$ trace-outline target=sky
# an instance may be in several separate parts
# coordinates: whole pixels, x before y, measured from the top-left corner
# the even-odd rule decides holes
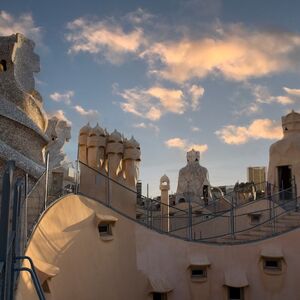
[[[159,194],[159,178],[165,174],[171,179],[171,192],[176,192],[179,169],[186,165],[186,152],[192,148],[201,152],[200,163],[208,169],[211,185],[229,185],[246,180],[246,167],[251,166],[268,166],[268,151],[271,144],[282,137],[281,117],[293,109],[300,112],[300,2],[296,0],[253,0],[249,1],[231,0],[164,0],[138,1],[66,0],[62,1],[20,0],[2,0],[0,8],[0,35],[9,35],[19,31],[36,42],[35,52],[41,57],[41,71],[36,76],[36,88],[42,95],[45,109],[49,115],[68,120],[72,127],[72,139],[64,148],[71,160],[76,160],[78,130],[89,121],[94,126],[98,123],[110,132],[116,129],[129,138],[133,135],[141,145],[142,157],[140,172],[144,195],[148,183],[151,197]]]

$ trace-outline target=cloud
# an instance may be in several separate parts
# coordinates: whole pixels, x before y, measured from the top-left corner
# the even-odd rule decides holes
[[[201,130],[199,127],[193,126],[191,127],[191,131],[196,132],[200,132]]]
[[[72,123],[66,116],[64,111],[62,110],[57,110],[57,111],[53,113],[48,116],[49,118],[56,117],[57,119],[65,121],[67,124],[71,126],[72,124]]]
[[[126,89],[120,92],[115,85],[113,88],[113,92],[118,95],[122,97],[126,101],[121,103],[120,106],[123,111],[128,112],[140,117],[148,119],[152,121],[156,121],[160,119],[163,114],[168,113],[183,114],[186,108],[186,104],[182,90],[178,89],[169,89],[158,86],[154,86],[148,89],[134,88],[130,89]]]
[[[199,108],[200,100],[203,97],[205,90],[202,86],[198,86],[194,84],[189,89],[189,93],[191,97],[191,106],[194,111],[198,109]]]
[[[58,102],[63,102],[68,105],[71,104],[73,98],[75,93],[74,92],[74,91],[69,90],[71,91],[67,91],[64,93],[55,92],[51,94],[50,93],[50,97],[53,101]]]
[[[154,130],[156,134],[158,134],[160,130],[158,126],[152,123],[146,123],[143,122],[139,123],[133,124],[133,127],[137,128],[150,129]]]
[[[91,109],[87,110],[82,107],[83,106],[78,105],[74,106],[74,108],[81,116],[85,116],[94,117],[98,115],[99,114],[97,110],[95,110]]]
[[[134,115],[154,121],[159,120],[165,113],[183,114],[189,106],[194,110],[198,110],[200,99],[204,93],[204,88],[199,85],[184,85],[182,89],[170,88],[166,88],[158,85],[145,89],[139,88],[125,89],[122,91],[118,91],[118,84],[113,84],[113,93],[119,95],[126,101],[121,103],[120,106],[123,111],[134,114]],[[188,103],[187,99],[191,100]]]
[[[283,105],[286,105],[293,104],[295,101],[289,97],[287,96],[276,96],[275,98],[278,104],[279,103]]]
[[[99,54],[114,65],[122,62],[125,54],[136,53],[143,42],[143,33],[142,29],[136,27],[127,32],[118,24],[106,20],[102,21],[82,17],[66,24],[69,31],[66,35],[66,39],[70,44],[69,53],[75,53],[84,52],[95,55]]]
[[[165,141],[165,145],[169,148],[177,148],[186,151],[193,149],[202,153],[206,152],[208,149],[208,148],[207,144],[197,144],[189,143],[187,140],[176,137]]]
[[[300,98],[300,89],[290,89],[292,88],[283,87],[284,91],[290,95],[297,96],[299,96]]]
[[[145,10],[141,8],[136,9],[138,10],[128,13],[125,17],[125,19],[129,21],[130,23],[134,24],[139,25],[143,23],[145,23],[153,19],[154,17],[155,16],[151,14]]]
[[[1,12],[0,10],[0,35],[2,36],[6,36],[11,35],[17,33],[21,33],[25,36],[33,40],[37,43],[41,43],[41,28],[36,26],[35,27],[34,21],[31,14],[29,13],[24,13],[16,17],[12,15],[7,12],[2,10]]]
[[[255,113],[259,113],[262,112],[262,105],[279,104],[285,106],[290,105],[295,103],[294,94],[293,96],[292,92],[288,93],[288,88],[283,87],[283,90],[289,94],[285,95],[278,95],[276,96],[272,95],[268,88],[265,86],[257,84],[252,84],[246,81],[243,85],[244,88],[249,89],[253,97],[254,98],[252,102],[247,104],[243,107],[239,107],[234,113],[239,116],[244,115],[251,115]],[[239,97],[242,95],[238,95],[237,97],[240,102]],[[291,94],[294,98],[290,97]]]
[[[281,104],[282,105],[286,105],[294,103],[294,100],[287,96],[272,96],[269,91],[267,87],[260,85],[250,85],[250,87],[252,91],[252,93],[255,98],[256,103],[266,104],[277,103]]]
[[[242,126],[228,125],[217,131],[215,133],[221,140],[227,144],[235,144],[235,145],[248,143],[247,142],[252,139],[256,140],[259,139],[280,139],[283,135],[281,126],[275,122],[269,119],[256,119],[248,126]]]
[[[159,100],[161,104],[167,111],[172,112],[177,114],[181,114],[183,113],[185,108],[185,104],[184,100],[183,93],[181,90],[175,89],[169,89],[155,86],[147,90],[147,93],[151,96]]]
[[[227,26],[223,26],[215,32],[197,39],[186,36],[177,40],[169,40],[155,43],[139,55],[148,61],[150,69],[150,73],[160,77],[174,82],[181,83],[191,80],[193,78],[203,78],[212,74],[220,74],[227,79],[231,80],[242,81],[252,78],[256,78],[284,71],[295,71],[299,70],[299,62],[296,58],[296,53],[300,53],[300,35],[295,33],[257,30],[250,30],[239,24]]]

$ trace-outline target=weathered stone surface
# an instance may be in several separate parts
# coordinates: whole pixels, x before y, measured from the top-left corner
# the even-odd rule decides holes
[[[116,129],[110,134],[104,129],[97,124],[96,127],[92,128],[88,124],[80,129],[78,145],[79,147],[79,160],[94,169],[107,174],[112,178],[116,179],[134,189],[136,188],[136,185],[139,174],[139,167],[141,152],[139,143],[134,138],[128,139],[124,138]]]
[[[292,181],[294,178],[295,180],[297,191],[298,196],[300,192],[300,114],[296,112],[292,111],[292,112],[283,117],[282,118],[283,138],[280,140],[272,144],[269,150],[268,182],[272,184],[272,192],[276,192],[281,189],[285,189],[293,183],[289,182],[285,182],[282,188],[282,182],[279,182],[279,168],[283,166],[287,166],[290,170],[290,178],[286,178],[287,181]],[[285,177],[281,179],[285,181]]]
[[[0,156],[4,163],[10,159],[15,160],[17,168],[28,174],[33,178],[37,178],[42,174],[45,169],[44,149],[48,142],[48,137],[44,134],[47,127],[47,117],[42,106],[43,103],[40,94],[34,88],[34,73],[39,71],[39,58],[34,52],[34,43],[20,34],[15,34],[7,37],[0,37],[0,137]],[[0,172],[4,172],[2,167]]]
[[[179,171],[177,191],[176,194],[176,202],[183,198],[186,201],[190,200],[193,201],[198,201],[196,202],[202,201],[203,193],[203,189],[206,185],[208,189],[210,185],[208,174],[208,170],[200,165],[199,161],[200,159],[200,152],[193,149],[187,153],[187,165]]]
[[[50,169],[56,168],[61,166],[65,163],[67,163],[66,159],[66,155],[63,151],[63,146],[64,148],[65,143],[69,141],[71,137],[71,127],[65,121],[61,120],[60,121],[57,117],[53,117],[48,120],[48,127],[46,133],[50,141],[46,148],[49,153],[50,160],[49,165]]]

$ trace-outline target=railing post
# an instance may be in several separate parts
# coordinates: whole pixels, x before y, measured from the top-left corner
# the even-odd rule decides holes
[[[80,167],[79,163],[80,164],[78,159],[77,157],[76,166],[76,175],[75,190],[75,194],[78,194],[79,189],[80,173]]]
[[[0,299],[10,299],[11,297],[10,292],[12,284],[11,279],[11,272],[12,256],[10,252],[10,240],[12,236],[11,231],[11,204],[13,200],[13,174],[15,167],[15,161],[8,161],[6,165],[3,177],[2,194],[1,204],[0,225],[0,262],[4,262],[4,267],[2,277],[2,285],[0,293]]]
[[[267,183],[267,188],[266,186],[267,194],[267,198],[269,202],[269,218],[270,222],[272,218],[272,202],[271,193],[268,192],[271,190],[271,187],[268,181]]]
[[[15,264],[15,258],[21,254],[21,244],[20,246],[21,241],[20,234],[21,234],[20,229],[21,231],[20,222],[20,216],[21,194],[21,185],[22,187],[21,179],[17,179],[17,182],[15,183],[14,190],[13,208],[12,223],[11,232],[13,236],[14,237],[11,245],[12,259],[11,265],[10,268],[11,268],[10,273],[11,289],[10,291],[11,299],[13,299],[14,287],[15,289],[16,276],[14,264]]]
[[[27,225],[28,207],[28,201],[27,197],[29,190],[29,177],[27,172],[25,175],[24,196],[24,208],[23,215],[24,213],[23,222],[24,222],[23,227],[24,232],[25,236],[25,240],[24,243],[28,242],[27,241],[28,223]]]
[[[153,226],[153,206],[152,199],[150,199],[150,227],[152,230]]]
[[[192,235],[192,209],[190,197],[189,196],[188,203],[188,230],[189,230],[188,233],[188,239],[191,240],[192,240],[193,236]]]
[[[231,207],[230,214],[230,219],[231,223],[230,221],[231,227],[231,235],[232,239],[235,239],[235,222],[234,217],[235,219],[234,212],[235,214],[234,208],[235,210],[234,199],[234,195],[232,195]]]
[[[111,205],[111,201],[110,197],[111,191],[110,176],[110,167],[108,163],[107,181],[107,204],[109,208]]]
[[[294,191],[293,195],[294,193],[293,197],[295,200],[295,210],[298,211],[298,203],[297,192],[297,188],[296,179],[294,175],[293,179],[294,183]]]
[[[49,152],[47,152],[46,155],[46,165],[45,182],[45,187],[44,204],[44,209],[45,211],[47,207],[48,191],[48,187],[49,171]]]
[[[272,200],[272,230],[273,236],[275,233],[275,202],[276,201]],[[272,199],[272,195],[271,198]]]

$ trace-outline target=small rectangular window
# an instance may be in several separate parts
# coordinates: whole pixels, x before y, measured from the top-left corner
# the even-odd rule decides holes
[[[160,293],[154,292],[153,295],[153,300],[167,300],[167,294],[165,293]]]
[[[275,270],[279,270],[280,272],[281,268],[281,260],[277,259],[275,259],[265,258],[264,261],[264,269]]]
[[[194,278],[203,278],[207,277],[207,273],[206,268],[202,267],[193,267],[191,270],[191,277]]]
[[[111,226],[109,223],[100,223],[98,226],[98,228],[100,236],[105,236],[112,235]]]
[[[231,300],[243,300],[244,298],[243,288],[229,287],[228,288],[228,299]]]
[[[259,215],[251,215],[251,223],[254,224],[258,224],[260,221],[261,216]]]

